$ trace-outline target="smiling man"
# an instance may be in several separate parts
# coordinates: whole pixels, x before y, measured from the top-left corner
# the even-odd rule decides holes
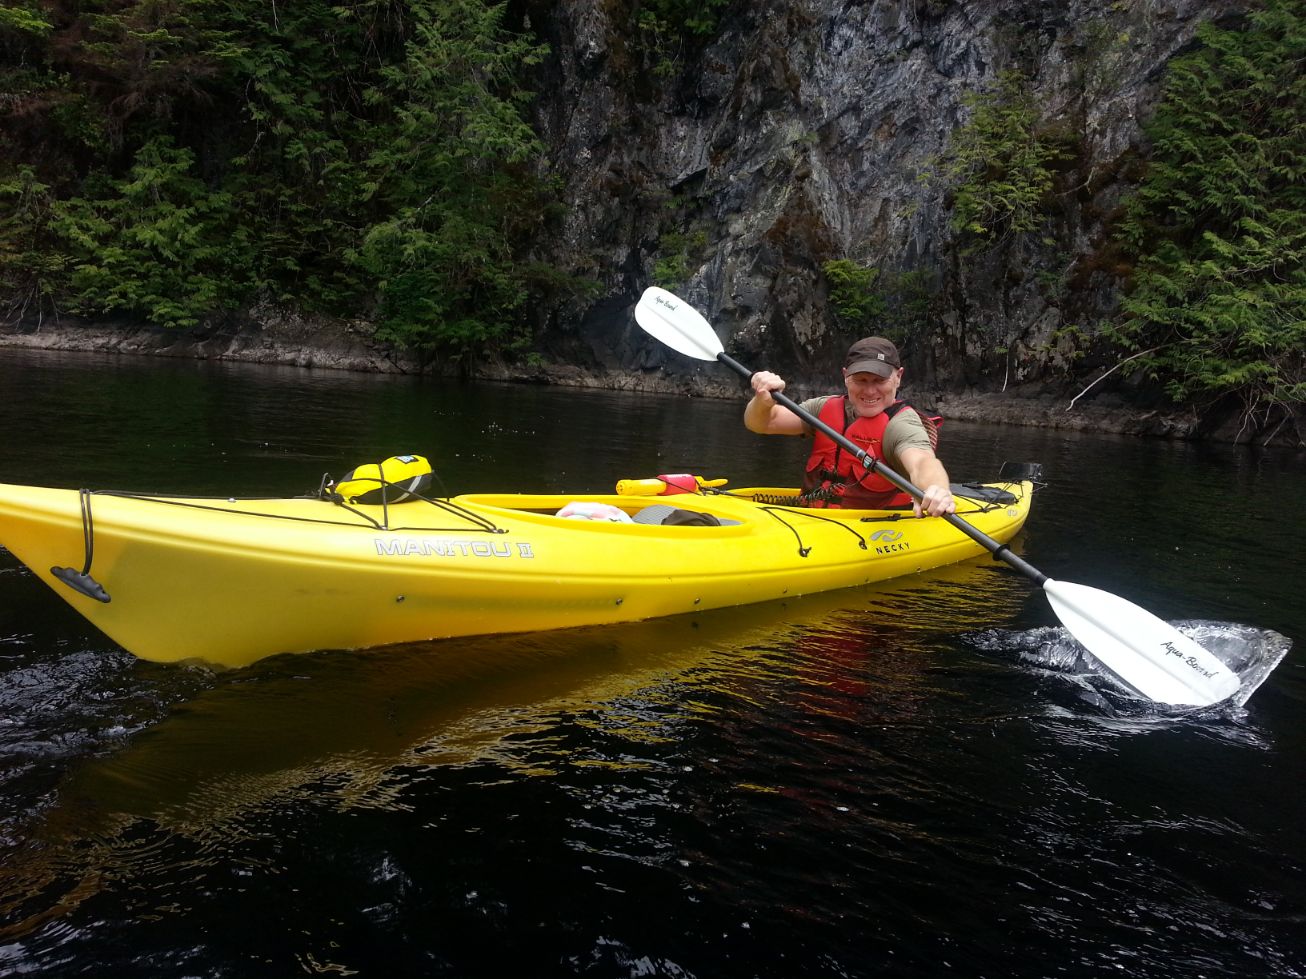
[[[912,506],[917,516],[956,512],[946,469],[936,455],[937,431],[935,423],[896,396],[904,374],[896,346],[884,337],[868,337],[853,343],[848,351],[842,373],[847,394],[813,398],[799,405],[924,491],[919,503],[871,470],[824,433],[811,428],[800,417],[775,401],[771,393],[784,391],[785,383],[779,375],[764,371],[753,374],[750,382],[754,393],[744,412],[745,426],[758,434],[812,436],[814,445],[806,467],[802,499],[806,506],[858,509],[875,509]]]

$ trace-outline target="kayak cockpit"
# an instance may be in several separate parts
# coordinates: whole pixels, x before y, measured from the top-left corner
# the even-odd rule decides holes
[[[673,527],[729,527],[744,524],[749,516],[725,497],[681,496],[672,502],[650,498],[613,495],[585,496],[562,495],[530,496],[518,494],[472,494],[456,497],[458,502],[493,519],[523,519],[529,522],[592,524],[620,527],[642,526]]]

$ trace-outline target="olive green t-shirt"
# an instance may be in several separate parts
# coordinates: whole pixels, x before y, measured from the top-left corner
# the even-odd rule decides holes
[[[882,441],[885,464],[898,473],[904,473],[898,453],[904,448],[918,447],[933,451],[933,447],[925,422],[911,406],[906,406],[890,419],[885,429]],[[823,396],[805,400],[799,407],[819,418],[820,411],[831,396]],[[850,405],[845,401],[845,427],[855,419]],[[804,432],[809,435],[814,434],[814,430],[804,422]]]

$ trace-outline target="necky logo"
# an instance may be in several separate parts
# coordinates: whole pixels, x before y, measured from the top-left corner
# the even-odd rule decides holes
[[[1181,662],[1188,666],[1203,677],[1210,678],[1216,675],[1216,671],[1204,669],[1198,661],[1197,657],[1192,655],[1185,656],[1182,651],[1176,648],[1172,642],[1167,641],[1162,644],[1162,649],[1167,656],[1174,656],[1180,658]]]
[[[874,552],[878,554],[890,554],[902,552],[909,550],[911,546],[910,541],[903,541],[904,533],[887,529],[880,529],[870,535],[869,540],[872,544]]]

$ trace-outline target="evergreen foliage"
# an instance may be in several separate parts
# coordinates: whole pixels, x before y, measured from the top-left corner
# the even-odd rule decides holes
[[[664,288],[674,290],[685,285],[691,277],[695,269],[700,266],[709,246],[706,232],[700,229],[686,233],[670,232],[660,235],[658,243],[660,256],[654,262],[652,276],[654,284]]]
[[[636,20],[642,47],[654,57],[653,74],[665,77],[673,75],[682,68],[685,54],[687,50],[712,38],[718,31],[722,15],[730,0],[641,0],[637,8]]]
[[[527,75],[544,49],[505,24],[505,7],[480,0],[305,0],[296,4],[194,0],[88,2],[72,8],[47,0],[21,0],[0,12],[0,85],[10,94],[0,114],[0,201],[11,208],[0,219],[0,287],[13,314],[39,305],[90,312],[120,312],[181,326],[264,297],[340,314],[374,316],[382,337],[407,346],[458,356],[510,348],[522,340],[523,302],[533,288],[579,288],[572,280],[529,260],[530,244],[550,210],[552,186],[535,177],[541,145],[525,120]]]
[[[1037,108],[1025,78],[1015,71],[1001,74],[993,90],[965,95],[962,102],[972,112],[968,120],[953,133],[950,147],[938,166],[952,193],[952,227],[980,246],[992,243],[1006,233],[1018,234],[1034,230],[1042,218],[1045,201],[1053,187],[1055,176],[1052,165],[1069,154],[1059,140],[1040,128]]]
[[[1270,0],[1238,30],[1205,25],[1199,30],[1200,48],[1171,63],[1160,108],[1147,128],[1154,150],[1145,178],[1129,202],[1120,233],[1136,259],[1130,291],[1122,303],[1126,317],[1115,334],[1127,351],[1151,351],[1133,360],[1163,379],[1175,400],[1210,403],[1228,395],[1240,398],[1247,417],[1300,404],[1306,397],[1306,73],[1306,15],[1298,2]]]
[[[641,23],[655,21],[667,28],[702,37],[711,36],[717,31],[722,13],[730,0],[643,0],[640,13]]]
[[[53,244],[47,226],[53,203],[49,187],[38,180],[31,166],[20,166],[10,178],[0,180],[0,287],[8,297],[11,307],[20,315],[30,307],[40,309],[43,297],[53,292],[55,283],[61,279],[67,259]]]
[[[514,267],[513,243],[532,230],[531,186],[529,174],[516,168],[541,152],[542,146],[520,114],[529,94],[513,84],[516,71],[539,60],[543,52],[522,38],[504,39],[500,27],[502,8],[487,7],[478,0],[445,0],[414,8],[417,17],[403,59],[385,67],[370,99],[394,99],[402,106],[382,128],[364,165],[370,177],[364,191],[382,204],[386,217],[368,228],[362,243],[358,264],[378,280],[381,291],[381,336],[408,346],[444,347],[460,354],[519,341],[514,314],[526,298],[526,286]]]
[[[883,314],[886,308],[885,300],[874,288],[879,272],[876,268],[863,266],[849,259],[837,259],[824,262],[822,269],[828,286],[830,302],[839,320],[847,327],[857,332],[870,324],[873,319]]]
[[[930,273],[918,270],[895,272],[862,265],[849,258],[826,261],[822,267],[828,290],[829,303],[845,332],[858,336],[874,333],[900,343],[928,332],[930,309],[934,284]]]
[[[88,195],[55,204],[52,228],[65,242],[72,273],[68,286],[73,310],[87,313],[124,311],[166,326],[191,326],[207,313],[231,307],[241,285],[241,236],[233,230],[230,194],[210,191],[195,175],[193,153],[173,146],[169,137],[157,137],[141,147],[126,178],[115,180],[99,174],[82,184]]]

